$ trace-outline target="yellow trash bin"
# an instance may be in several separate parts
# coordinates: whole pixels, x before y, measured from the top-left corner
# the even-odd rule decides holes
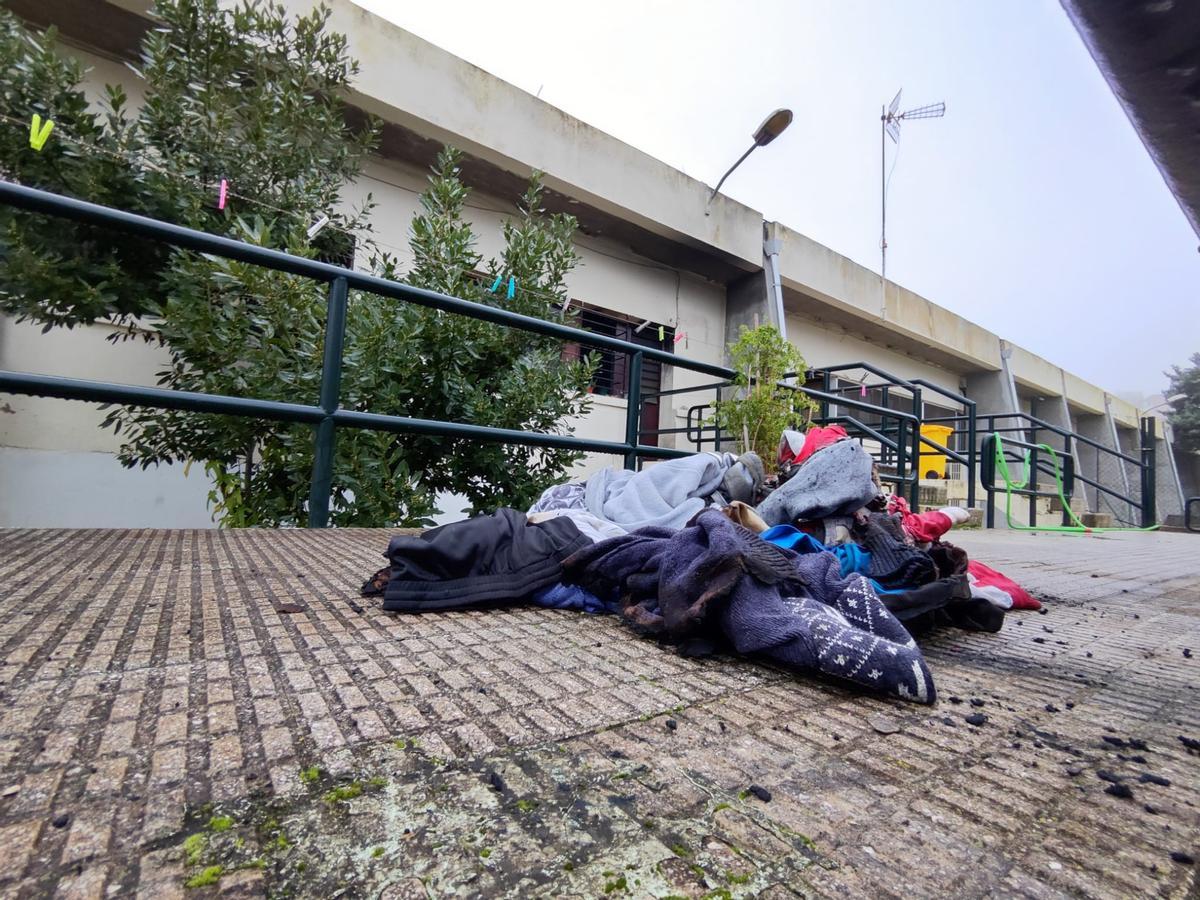
[[[920,455],[920,476],[924,478],[931,478],[946,479],[947,456],[922,443]],[[955,431],[952,427],[934,424],[922,424],[920,429],[922,435],[942,446],[948,447],[949,436]]]

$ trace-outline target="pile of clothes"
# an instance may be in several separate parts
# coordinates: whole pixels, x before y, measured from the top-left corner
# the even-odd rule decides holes
[[[785,432],[780,444],[778,475],[769,479],[758,456],[706,453],[655,464],[639,472],[606,470],[585,480],[550,487],[527,513],[506,509],[390,541],[386,555],[390,562],[363,585],[363,595],[383,597],[383,609],[408,613],[529,603],[551,608],[618,615],[636,632],[664,640],[690,656],[731,650],[925,704],[936,701],[935,683],[915,638],[942,625],[992,633],[1001,629],[1007,609],[1037,609],[1041,604],[1011,581],[942,539],[968,512],[952,507],[914,515],[901,497],[884,495],[871,456],[837,425],[803,433]]]

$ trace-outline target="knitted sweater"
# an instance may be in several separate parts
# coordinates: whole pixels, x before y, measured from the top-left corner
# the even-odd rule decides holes
[[[635,628],[681,644],[720,635],[740,653],[758,654],[799,670],[816,671],[916,702],[933,703],[936,697],[933,680],[921,652],[902,625],[886,609],[863,576],[841,577],[838,559],[824,552],[802,556],[768,543],[715,510],[705,510],[680,531],[651,527],[585,547],[564,561],[564,582],[577,584],[599,597],[619,595],[622,615]]]

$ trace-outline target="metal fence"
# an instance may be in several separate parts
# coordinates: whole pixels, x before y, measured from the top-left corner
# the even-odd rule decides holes
[[[628,360],[630,393],[640,397],[643,359],[727,380],[735,375],[730,369],[560,324],[426,290],[354,270],[269,249],[0,180],[0,202],[31,212],[58,217],[148,238],[188,250],[236,260],[325,283],[329,286],[320,391],[316,405],[171,390],[0,370],[0,390],[47,397],[183,410],[315,425],[315,451],[309,498],[309,527],[325,527],[328,523],[333,471],[333,452],[338,427],[401,433],[432,435],[621,455],[631,469],[639,458],[669,458],[689,455],[690,451],[638,444],[640,403],[629,401],[624,441],[606,441],[346,409],[339,405],[348,292],[353,289],[625,355]]]
[[[706,414],[711,404],[693,405],[682,428],[641,429],[642,404],[665,397],[714,389],[717,403],[736,375],[730,368],[681,357],[663,350],[415,287],[329,263],[305,258],[0,180],[0,202],[36,214],[59,217],[146,238],[191,251],[239,261],[328,284],[320,391],[315,405],[192,392],[0,370],[0,391],[48,397],[208,413],[314,425],[314,451],[308,509],[309,527],[328,525],[337,429],[346,428],[449,437],[619,455],[627,468],[636,468],[641,459],[685,457],[694,451],[642,444],[642,436],[683,434],[699,451],[706,442],[719,449],[725,439]],[[351,289],[509,327],[624,356],[628,396],[624,441],[595,440],[566,435],[432,420],[343,408],[340,400],[348,294]],[[926,446],[967,467],[968,505],[974,506],[980,432],[1025,432],[1035,444],[1037,430],[1045,429],[1064,438],[1069,455],[1072,441],[1088,443],[1120,464],[1135,466],[1140,478],[1139,502],[1075,471],[1074,479],[1141,510],[1143,522],[1154,517],[1154,447],[1143,422],[1141,460],[1024,414],[977,416],[975,402],[922,379],[901,379],[861,360],[815,373],[823,389],[788,382],[781,386],[802,392],[821,405],[815,423],[846,425],[854,436],[875,441],[880,445],[881,478],[908,492],[912,509],[918,510],[921,448]],[[721,381],[692,387],[643,393],[644,361],[700,373]],[[860,369],[882,380],[869,386],[881,392],[882,404],[846,395],[849,390],[866,390],[865,382],[850,388],[834,386],[834,372]],[[964,412],[954,416],[923,419],[922,391],[930,391],[957,404]],[[922,424],[954,424],[957,448],[943,445],[922,434]],[[992,527],[992,495],[988,493],[988,525]],[[1016,426],[1004,427],[1003,419],[1018,419]]]

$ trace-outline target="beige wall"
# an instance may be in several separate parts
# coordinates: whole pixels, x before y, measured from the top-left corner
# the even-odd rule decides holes
[[[830,366],[859,361],[867,361],[903,379],[922,378],[951,391],[960,392],[959,376],[955,373],[897,350],[890,349],[840,326],[815,322],[800,315],[792,314],[787,319],[789,341],[796,345],[810,367]],[[847,373],[848,378],[855,373]],[[878,380],[871,376],[870,381]]]

